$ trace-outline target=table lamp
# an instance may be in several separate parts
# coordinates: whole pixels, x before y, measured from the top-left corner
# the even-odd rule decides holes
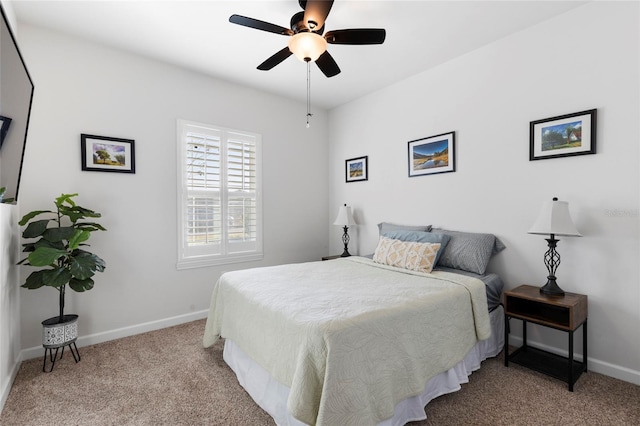
[[[337,218],[334,222],[334,226],[335,225],[343,226],[344,234],[343,232],[342,240],[344,244],[344,250],[341,257],[346,257],[351,256],[348,250],[348,245],[350,238],[348,234],[348,227],[356,224],[352,214],[351,208],[345,204],[340,207]]]
[[[552,201],[545,202],[536,221],[528,233],[532,234],[549,235],[551,237],[545,240],[548,242],[548,250],[544,256],[544,261],[548,271],[547,282],[544,286],[540,288],[540,292],[544,294],[559,296],[564,295],[564,291],[557,285],[555,273],[560,263],[560,256],[556,249],[557,242],[556,235],[563,236],[581,236],[574,224],[571,218],[568,207],[568,202],[558,200],[555,196]]]

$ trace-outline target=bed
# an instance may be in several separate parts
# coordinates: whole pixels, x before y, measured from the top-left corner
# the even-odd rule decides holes
[[[205,347],[210,347],[220,338],[225,338],[224,359],[236,374],[240,383],[260,406],[280,425],[398,425],[425,418],[424,406],[433,398],[458,389],[483,360],[498,353],[502,347],[502,310],[498,303],[503,283],[495,274],[451,268],[452,264],[445,259],[447,243],[455,250],[455,236],[444,243],[407,241],[383,232],[374,258],[358,257],[251,269],[225,273],[215,286],[203,341]],[[379,254],[383,239],[391,243],[422,249],[418,255],[402,257],[406,264],[382,261]],[[397,247],[386,254],[397,255]],[[428,271],[419,265],[429,263]]]

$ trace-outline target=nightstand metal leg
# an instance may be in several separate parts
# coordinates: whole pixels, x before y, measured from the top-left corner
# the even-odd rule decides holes
[[[522,346],[523,350],[526,350],[527,346],[527,321],[525,320],[523,320],[523,332],[522,330],[523,338],[523,344]]]
[[[569,334],[569,338],[568,361],[568,377],[569,391],[573,392],[573,383],[574,385],[573,376],[573,371],[574,349],[574,332],[570,330]]]
[[[503,347],[504,363],[505,367],[508,367],[509,361],[509,318],[505,313],[504,320],[504,349]]]
[[[585,374],[588,371],[587,360],[588,359],[587,354],[587,321],[586,318],[582,326],[583,328],[583,356],[584,370]]]

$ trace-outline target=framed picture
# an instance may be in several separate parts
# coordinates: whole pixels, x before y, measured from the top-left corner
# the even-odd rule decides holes
[[[450,172],[455,172],[455,132],[449,132],[438,135],[420,139],[408,142],[408,163],[409,177]]]
[[[12,119],[7,117],[1,116],[0,117],[0,147],[1,147],[8,132]]]
[[[345,164],[346,182],[364,181],[368,180],[368,156],[367,156],[345,160]]]
[[[135,161],[134,140],[83,134],[81,134],[81,145],[82,167],[82,171],[98,171],[128,173],[135,173]]]
[[[596,154],[596,109],[539,120],[530,122],[530,161],[534,160],[591,154]]]

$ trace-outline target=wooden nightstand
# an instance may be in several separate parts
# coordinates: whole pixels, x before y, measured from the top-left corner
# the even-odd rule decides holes
[[[337,259],[343,256],[339,255],[332,255],[330,256],[326,256],[322,257],[322,261]]]
[[[512,290],[504,293],[505,332],[504,353],[504,364],[508,367],[509,361],[516,363],[564,381],[568,383],[569,391],[573,391],[573,386],[583,372],[587,372],[587,325],[588,307],[587,296],[574,293],[567,293],[563,296],[548,296],[540,292],[538,287],[526,285],[522,285]],[[568,358],[535,348],[527,345],[527,322],[568,332]],[[508,353],[509,318],[515,318],[523,321],[523,345],[510,354]],[[583,362],[574,361],[574,348],[573,341],[574,333],[581,325],[583,333]]]

